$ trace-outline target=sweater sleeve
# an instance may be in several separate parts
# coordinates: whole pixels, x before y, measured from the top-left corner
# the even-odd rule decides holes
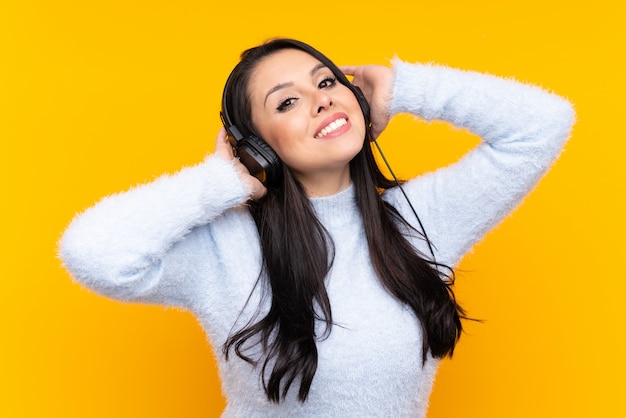
[[[469,249],[519,204],[522,199],[535,185],[557,157],[568,137],[575,118],[571,104],[563,98],[536,87],[488,75],[436,66],[405,63],[397,60],[394,64],[396,76],[390,110],[391,114],[407,112],[426,120],[440,120],[449,122],[459,128],[467,129],[482,138],[482,142],[456,163],[408,182],[404,187],[423,222],[426,232],[436,248],[437,260],[454,267]],[[406,204],[395,189],[391,194],[407,220],[414,218]]]
[[[184,296],[192,293],[192,278],[180,272],[194,260],[175,260],[211,249],[198,248],[191,252],[184,249],[175,252],[174,248],[184,240],[196,243],[208,241],[198,238],[198,227],[209,223],[229,208],[239,205],[247,199],[248,192],[239,180],[236,170],[229,162],[215,156],[209,156],[204,162],[192,167],[185,168],[173,175],[164,175],[152,182],[132,189],[126,192],[106,197],[83,213],[76,216],[64,233],[59,243],[59,254],[64,266],[78,282],[104,295],[123,300],[136,300],[184,306]],[[210,258],[210,254],[204,253],[204,259]],[[189,247],[189,242],[178,247]]]

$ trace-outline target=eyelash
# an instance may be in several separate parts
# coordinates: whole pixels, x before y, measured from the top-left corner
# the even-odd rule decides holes
[[[328,85],[319,88],[329,88],[334,86],[336,82],[336,78],[335,77],[327,76],[322,81],[319,86],[320,86],[324,83],[328,82]]]
[[[279,112],[284,112],[289,109],[298,98],[293,97],[289,97],[284,100],[280,102],[276,109]],[[336,77],[327,76],[319,83],[318,88],[322,89],[327,88],[325,89],[331,88],[335,85],[336,81]]]
[[[279,112],[283,112],[287,110],[288,108],[292,106],[296,99],[295,97],[290,97],[280,102],[276,109]]]

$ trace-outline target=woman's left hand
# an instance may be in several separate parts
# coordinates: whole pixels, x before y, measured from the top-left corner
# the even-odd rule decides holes
[[[392,69],[388,67],[377,65],[366,65],[364,66],[340,66],[341,71],[348,76],[353,76],[352,83],[360,88],[363,92],[370,106],[370,117],[372,125],[372,132],[375,139],[385,129],[390,119],[388,111],[388,105],[392,95],[394,78],[394,73]]]

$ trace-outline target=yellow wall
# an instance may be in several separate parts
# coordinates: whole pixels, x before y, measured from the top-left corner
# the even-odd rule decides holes
[[[620,1],[426,1],[298,2],[167,0],[0,0],[0,178],[2,237],[0,288],[0,417],[218,417],[223,404],[210,348],[194,318],[187,313],[148,306],[124,305],[92,294],[72,282],[55,257],[55,242],[73,215],[100,197],[200,160],[211,148],[220,123],[218,113],[222,86],[240,51],[271,36],[292,36],[312,43],[340,64],[385,63],[395,55],[410,61],[430,61],[507,76],[542,85],[570,98],[576,105],[579,120],[565,154],[518,211],[485,239],[464,262],[458,280],[458,296],[472,315],[487,320],[482,324],[470,324],[453,360],[443,362],[431,401],[430,417],[554,417],[625,416],[624,267],[624,179],[625,13]],[[380,140],[397,171],[406,177],[452,161],[475,140],[442,124],[427,125],[400,116]]]

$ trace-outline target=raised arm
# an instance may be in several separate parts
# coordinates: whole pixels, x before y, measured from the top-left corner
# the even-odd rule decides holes
[[[482,138],[483,142],[455,164],[410,182],[406,186],[407,193],[427,216],[425,229],[440,252],[440,260],[453,265],[490,229],[512,211],[545,173],[559,154],[574,122],[574,112],[569,102],[537,87],[478,73],[433,66],[414,65],[395,62],[396,76],[390,113],[409,112],[427,120],[445,120],[460,128],[465,128]]]
[[[263,190],[233,156],[225,137],[225,132],[221,130],[217,139],[216,152],[200,164],[182,170],[173,175],[165,175],[152,182],[103,199],[94,206],[75,217],[61,239],[59,253],[64,265],[76,280],[102,294],[122,300],[141,300],[180,305],[184,304],[184,295],[189,292],[191,277],[184,277],[183,269],[195,262],[190,257],[210,258],[210,248],[198,248],[191,251],[174,249],[183,239],[199,243],[208,242],[194,235],[195,228],[209,223],[229,209],[238,206],[254,195],[262,194]],[[171,264],[180,265],[180,268],[166,268],[163,261],[169,258]]]
[[[568,137],[575,118],[573,108],[566,100],[537,87],[483,74],[437,66],[414,64],[394,61],[395,76],[390,96],[386,104],[387,117],[399,113],[409,113],[426,120],[443,120],[470,131],[482,138],[483,142],[454,164],[408,182],[404,187],[424,224],[425,229],[438,251],[437,259],[453,266],[490,229],[505,217],[535,185],[559,154]],[[385,197],[396,204],[409,222],[414,222],[414,217],[398,190],[390,190]]]

